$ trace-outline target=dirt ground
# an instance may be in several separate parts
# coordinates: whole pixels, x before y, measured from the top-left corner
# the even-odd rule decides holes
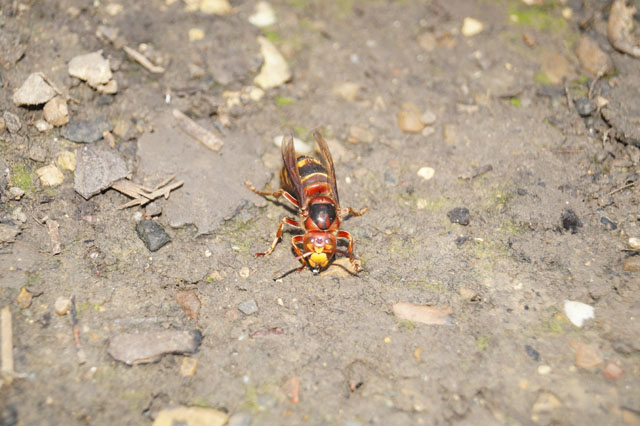
[[[8,306],[13,320],[13,372],[4,372],[0,390],[0,425],[81,424],[150,424],[162,409],[178,406],[204,406],[230,415],[229,424],[392,425],[437,424],[639,424],[640,416],[640,267],[629,237],[640,237],[640,59],[615,50],[606,37],[611,1],[573,0],[529,6],[520,1],[422,0],[270,0],[277,21],[262,29],[250,23],[257,1],[231,0],[232,12],[221,16],[188,9],[183,1],[108,2],[7,0],[0,2],[0,112],[16,114],[23,126],[0,132],[3,225],[20,233],[1,244],[0,307]],[[364,271],[353,277],[336,266],[315,277],[308,269],[273,279],[298,265],[289,246],[290,230],[270,257],[256,258],[272,241],[280,218],[291,212],[250,192],[242,182],[277,189],[281,158],[273,139],[289,131],[310,145],[314,128],[321,128],[334,154],[342,206],[370,207],[365,215],[344,220],[342,228],[352,233]],[[45,188],[34,171],[56,162],[60,152],[88,149],[115,153],[125,161],[132,181],[152,187],[173,173],[184,185],[146,207],[117,208],[131,199],[110,188],[86,200],[74,190],[74,172],[63,170],[63,183]],[[106,116],[116,137],[82,145],[61,136],[66,125],[41,132],[33,124],[43,117],[42,106],[16,107],[11,97],[32,72],[41,72],[67,96],[71,122]],[[120,334],[199,329],[203,339],[195,354],[168,354],[153,363],[128,366],[109,355],[109,343]],[[100,50],[110,63],[118,93],[103,95],[67,73],[71,58]],[[293,72],[290,81],[251,97],[262,62],[258,36],[271,40]],[[595,79],[575,52],[582,35],[588,35],[612,61],[615,69]],[[225,141],[220,152],[209,151],[180,129],[171,113],[175,107]],[[452,309],[446,325],[401,319],[393,310],[398,302]],[[153,219],[167,231],[172,241],[152,254],[136,234],[136,221],[162,211]],[[566,300],[593,306],[595,317],[576,327],[565,311]],[[151,73],[121,50],[123,43],[143,52],[165,72]],[[422,118],[413,134],[398,120],[398,112],[415,110]],[[75,337],[72,314],[56,314],[56,299],[75,299]],[[58,222],[61,252],[54,255],[47,220]],[[469,209],[469,225],[454,223],[447,214],[456,207]],[[483,25],[476,35],[460,31],[467,16]],[[100,27],[120,31],[116,41],[95,35]],[[580,116],[579,99],[590,99],[596,109]],[[185,359],[196,359],[197,370],[185,368]],[[21,198],[10,194],[13,186],[26,192]]]

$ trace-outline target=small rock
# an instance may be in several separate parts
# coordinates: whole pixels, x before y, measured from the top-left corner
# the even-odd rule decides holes
[[[3,114],[3,118],[8,131],[13,134],[18,132],[22,128],[22,124],[18,116],[6,110]]]
[[[248,278],[250,275],[250,271],[248,267],[243,267],[239,270],[238,275],[242,278]]]
[[[117,93],[118,89],[118,84],[116,80],[111,80],[105,84],[99,85],[95,88],[98,92],[106,95],[112,95]],[[111,97],[107,97],[107,99],[111,100]],[[112,102],[107,102],[110,103]]]
[[[264,59],[264,62],[259,74],[254,78],[254,82],[263,89],[265,90],[277,87],[291,79],[292,75],[289,66],[284,58],[275,46],[268,40],[260,35],[257,39],[261,47],[261,53]]]
[[[483,23],[475,19],[470,17],[466,17],[463,21],[461,32],[465,37],[471,37],[476,35],[483,31],[484,27]]]
[[[205,14],[225,15],[231,13],[232,9],[231,5],[228,0],[202,0],[199,5],[199,11]]]
[[[43,186],[56,186],[61,184],[64,180],[64,176],[62,172],[54,165],[49,165],[35,170],[35,174],[39,177],[40,181]]]
[[[307,155],[313,153],[313,147],[309,144],[306,143],[298,138],[294,137],[294,148],[297,155]],[[281,147],[284,136],[282,135],[274,137],[273,142],[276,147]]]
[[[456,129],[455,125],[451,124],[444,124],[443,127],[442,134],[445,141],[449,144],[455,144],[456,138]]]
[[[207,74],[204,68],[198,64],[194,63],[189,63],[188,66],[189,75],[190,79],[198,79],[203,77]]]
[[[423,167],[418,170],[417,175],[421,177],[425,180],[429,180],[433,178],[435,171],[433,168],[429,167]]]
[[[532,358],[535,362],[538,362],[540,360],[540,356],[539,352],[529,345],[525,345],[525,350],[528,356]]]
[[[198,365],[198,360],[192,357],[184,357],[181,364],[180,369],[180,375],[183,377],[191,377],[195,375]]]
[[[23,287],[20,292],[16,300],[18,304],[21,309],[25,309],[31,306],[33,297],[31,293],[26,289]]]
[[[285,394],[289,399],[292,404],[297,404],[300,400],[300,395],[301,381],[299,377],[294,376],[289,379],[283,384],[282,389]]]
[[[76,77],[86,82],[92,87],[96,88],[100,85],[105,84],[113,77],[108,59],[103,58],[101,50],[91,53],[77,56],[71,59],[68,66],[68,71],[71,76]]]
[[[127,176],[128,172],[126,164],[119,155],[112,151],[105,151],[86,148],[79,151],[77,158],[76,168],[74,176],[74,190],[87,199],[103,190],[107,188],[114,182]]]
[[[256,26],[260,28],[266,27],[272,25],[276,22],[276,16],[274,11],[272,7],[268,2],[264,1],[259,1],[255,7],[255,12],[247,19],[251,24]]]
[[[403,104],[401,110],[397,114],[397,118],[398,128],[402,131],[408,133],[420,133],[425,126],[420,119],[421,115],[420,111],[416,105],[409,103],[405,103],[407,104]]]
[[[628,241],[628,243],[631,249],[638,250],[640,250],[640,238],[638,237],[630,237]]]
[[[253,421],[251,414],[244,412],[238,412],[230,416],[226,426],[251,426]]]
[[[347,141],[351,143],[372,143],[375,139],[375,134],[361,127],[357,126],[350,126],[349,131],[348,137]]]
[[[18,207],[10,214],[9,218],[15,222],[17,222],[21,224],[24,224],[27,220],[27,215],[23,212],[22,207]]]
[[[421,134],[426,138],[434,134],[435,133],[435,129],[434,128],[430,126],[426,126],[422,131]]]
[[[199,40],[203,40],[205,36],[205,31],[200,28],[190,28],[188,32],[188,38],[190,42],[199,41]]]
[[[469,301],[474,301],[479,300],[478,295],[475,291],[469,288],[463,287],[462,286],[459,290],[460,295],[464,300]]]
[[[55,90],[46,82],[40,72],[36,72],[29,75],[28,77],[22,85],[13,95],[13,101],[16,106],[21,106],[25,105],[29,106],[40,105],[45,103],[54,97],[56,94]]]
[[[595,348],[587,344],[574,340],[570,341],[570,345],[574,350],[575,362],[577,366],[583,369],[591,369],[596,367],[600,365],[603,361],[599,351]]]
[[[171,239],[164,229],[156,221],[150,220],[141,220],[136,226],[136,231],[138,236],[143,242],[150,252],[155,252],[171,241]]]
[[[611,380],[615,380],[621,376],[624,372],[624,371],[620,366],[613,362],[608,362],[605,367],[603,371],[603,375],[607,378]]]
[[[257,304],[254,299],[250,299],[252,300],[244,301],[238,304],[238,308],[243,314],[247,315],[251,315],[258,312],[258,308]]]
[[[623,267],[624,270],[628,272],[636,272],[640,271],[640,256],[632,256],[624,259],[622,263]]]
[[[532,414],[546,413],[550,412],[558,408],[562,407],[562,403],[560,401],[553,393],[549,392],[542,392],[532,407]]]
[[[608,230],[615,230],[618,228],[617,227],[616,223],[615,223],[606,217],[604,216],[600,218],[600,223]]]
[[[188,331],[174,330],[165,330],[161,331],[150,331],[138,333],[125,333],[117,335],[110,340],[108,348],[108,353],[115,359],[130,365],[154,362],[159,360],[163,355],[171,353],[178,354],[195,353],[198,349],[202,340],[202,334],[197,330]]]
[[[145,215],[148,217],[154,217],[158,216],[162,214],[162,208],[159,203],[152,202],[147,205],[145,209]]]
[[[201,303],[194,291],[182,291],[177,293],[175,297],[176,300],[187,316],[193,321],[197,321],[200,313]]]
[[[66,100],[60,96],[56,96],[47,102],[44,107],[43,111],[45,120],[54,126],[61,126],[67,124],[69,121],[69,114]]]
[[[42,119],[38,119],[40,120],[36,120],[34,124],[37,130],[41,132],[46,132],[54,128],[53,127],[52,125],[46,121]]]
[[[54,304],[54,308],[57,315],[63,316],[65,315],[70,311],[72,304],[71,300],[68,298],[60,296],[56,300]]]
[[[607,31],[609,42],[618,50],[640,59],[640,43],[634,37],[634,15],[637,9],[632,5],[626,6],[626,0],[615,0],[612,5],[609,16]]]
[[[465,226],[469,225],[470,221],[470,214],[468,209],[463,207],[456,207],[448,212],[447,215],[452,223],[457,223],[461,225]]]
[[[400,319],[432,325],[449,325],[453,324],[453,319],[452,315],[453,311],[450,306],[426,306],[403,302],[397,302],[392,308],[395,316]]]
[[[593,103],[587,98],[578,98],[574,102],[576,109],[580,116],[587,117],[591,115],[595,109]]]
[[[541,375],[546,375],[550,374],[552,370],[550,366],[546,365],[540,365],[537,369],[538,374]]]
[[[422,123],[426,126],[430,126],[434,124],[436,120],[436,115],[431,111],[426,111],[421,115],[420,119]]]
[[[576,213],[570,209],[565,209],[561,216],[561,225],[564,230],[569,231],[573,234],[577,233],[578,228],[582,226],[582,224]]]
[[[181,406],[176,408],[164,409],[159,412],[152,426],[172,426],[176,425],[187,426],[224,426],[227,422],[228,414],[222,412],[214,409],[201,407],[193,407]]]
[[[579,59],[583,69],[593,76],[605,76],[613,71],[613,63],[609,55],[600,48],[597,42],[586,35],[583,35],[578,43],[576,53]]]
[[[358,94],[360,89],[360,85],[356,83],[350,82],[345,82],[337,84],[333,87],[332,91],[335,95],[339,96],[343,99],[348,102],[354,102]]]
[[[64,170],[71,171],[71,172],[75,171],[76,165],[76,157],[75,153],[68,151],[63,151],[58,155],[57,160],[57,164]]]
[[[104,131],[112,131],[113,126],[105,117],[101,116],[88,120],[75,120],[70,122],[62,131],[62,136],[71,141],[81,143],[91,143],[102,139]]]
[[[574,325],[578,327],[582,327],[585,320],[595,318],[594,309],[592,306],[580,302],[574,301],[566,300],[564,304],[564,310],[565,314],[568,318]]]
[[[9,190],[10,198],[14,200],[20,200],[25,193],[25,191],[18,187],[11,187]]]

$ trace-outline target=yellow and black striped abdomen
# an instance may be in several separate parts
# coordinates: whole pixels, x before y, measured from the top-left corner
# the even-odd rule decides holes
[[[324,193],[329,194],[331,190],[326,168],[315,158],[304,156],[297,156],[297,166],[304,190],[307,196],[315,194]],[[281,178],[282,188],[289,192],[299,200],[300,198],[295,189],[288,172],[284,166],[281,171]]]

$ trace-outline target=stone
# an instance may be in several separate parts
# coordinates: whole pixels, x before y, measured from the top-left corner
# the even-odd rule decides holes
[[[608,230],[616,230],[618,225],[605,216],[602,216],[600,219],[600,223]]]
[[[72,152],[68,151],[63,151],[58,155],[57,159],[57,163],[62,169],[67,171],[74,172],[76,167],[76,154]]]
[[[113,125],[103,116],[99,116],[92,119],[86,120],[72,120],[61,132],[62,136],[71,141],[81,143],[90,143],[95,142],[103,138],[103,133],[106,131],[110,131],[113,129]]]
[[[539,396],[535,402],[532,407],[532,414],[547,413],[559,408],[563,405],[561,402],[553,393],[549,392],[542,392]]]
[[[128,365],[132,365],[155,362],[159,360],[163,355],[171,353],[176,354],[192,354],[197,352],[202,340],[202,334],[197,330],[186,331],[180,330],[162,330],[160,331],[149,331],[137,333],[125,333],[117,335],[111,338],[107,350],[109,354],[115,359]]]
[[[243,314],[247,315],[251,315],[258,312],[258,308],[257,304],[254,299],[250,299],[252,300],[244,301],[238,304],[238,308]]]
[[[44,104],[54,97],[56,94],[55,90],[47,83],[40,72],[36,72],[29,75],[28,77],[18,90],[13,95],[13,101],[16,106],[31,106]]]
[[[565,209],[561,216],[561,225],[564,230],[569,231],[573,234],[577,233],[578,228],[583,226],[577,214],[573,210],[569,209]]]
[[[116,80],[111,80],[107,82],[107,83],[96,86],[96,90],[100,93],[108,95],[112,95],[117,93],[118,89],[118,84]],[[107,102],[110,103],[112,102]]]
[[[259,1],[255,7],[255,12],[249,16],[248,20],[251,24],[256,26],[260,28],[266,27],[272,25],[276,23],[276,18],[275,11],[269,3],[265,1]]]
[[[6,122],[4,118],[2,117],[0,117],[0,133],[2,133],[6,128]]]
[[[294,148],[297,155],[307,155],[313,153],[313,146],[295,137],[294,138]],[[279,148],[281,147],[283,139],[286,136],[280,135],[273,138],[273,144]]]
[[[465,226],[469,225],[470,221],[470,217],[469,210],[463,207],[457,207],[447,212],[448,219],[453,223],[457,223],[461,225]]]
[[[428,52],[432,51],[436,48],[437,44],[437,40],[435,34],[432,32],[424,32],[419,35],[417,39],[418,43],[422,49]]]
[[[640,237],[630,237],[628,241],[629,247],[634,250],[640,250]]]
[[[161,410],[158,414],[152,425],[153,426],[224,426],[227,422],[229,415],[215,409],[200,407],[194,407],[180,406],[180,407]]]
[[[71,300],[69,298],[60,296],[56,300],[54,304],[54,311],[55,309],[56,314],[61,316],[65,315],[70,311],[72,304]]]
[[[565,314],[572,324],[573,323],[577,327],[581,328],[586,320],[595,318],[594,308],[591,306],[580,302],[567,300],[564,303],[564,310]]]
[[[30,292],[25,288],[23,287],[17,297],[16,301],[21,309],[26,309],[30,307],[32,303],[33,296],[31,292]]]
[[[105,84],[113,77],[108,59],[103,58],[101,50],[91,53],[77,56],[71,59],[68,66],[68,71],[71,76],[75,77],[87,82],[92,87],[96,88],[100,85]]]
[[[188,317],[193,321],[197,321],[200,313],[201,303],[199,299],[194,291],[181,291],[176,294],[175,298],[178,303]]]
[[[608,379],[613,380],[615,380],[621,376],[624,372],[624,370],[617,364],[613,362],[608,362],[605,366],[603,371],[603,375]]]
[[[442,128],[442,135],[444,140],[449,144],[455,144],[457,133],[455,124],[445,123]]]
[[[589,370],[594,368],[598,366],[603,363],[602,357],[597,349],[590,345],[574,340],[570,341],[570,345],[574,350],[574,356],[576,365],[580,368]]]
[[[104,151],[93,148],[86,147],[77,153],[76,168],[74,175],[74,190],[87,199],[107,188],[114,182],[127,176],[128,172],[126,164],[122,158],[116,153],[112,151]]]
[[[11,187],[9,190],[10,198],[14,200],[20,200],[25,193],[25,191],[18,187]]]
[[[282,386],[282,390],[292,404],[297,404],[300,400],[300,396],[301,380],[298,376],[293,376],[286,381]]]
[[[464,287],[459,288],[459,293],[462,298],[467,301],[475,301],[479,300],[478,294],[472,289]]]
[[[42,132],[46,132],[51,130],[54,127],[50,123],[45,120],[41,119],[35,121],[34,125],[38,131]]]
[[[579,41],[576,49],[576,53],[583,69],[588,72],[592,76],[604,76],[614,71],[613,63],[609,55],[602,50],[596,41],[584,34]]]
[[[640,270],[640,256],[632,256],[624,259],[622,263],[623,267],[623,271],[624,270],[628,272],[639,272]]]
[[[64,176],[62,172],[54,165],[49,165],[35,170],[35,174],[39,177],[41,184],[44,186],[50,187],[60,185],[64,180]]]
[[[579,115],[583,117],[588,117],[594,112],[595,108],[592,102],[587,98],[579,98],[574,100],[574,104]]]
[[[525,350],[527,354],[530,358],[536,362],[537,362],[540,360],[540,356],[539,352],[529,345],[525,345]]]
[[[347,141],[351,143],[372,143],[375,139],[375,134],[361,127],[357,126],[349,126],[349,132]]]
[[[8,111],[5,111],[2,117],[4,120],[7,129],[10,133],[14,134],[18,132],[21,128],[22,124],[18,116]]]
[[[450,306],[430,306],[420,305],[404,302],[397,302],[392,308],[394,315],[400,319],[432,325],[453,325],[453,319],[452,315],[453,311]]]
[[[194,376],[197,370],[198,364],[197,358],[189,357],[184,357],[181,364],[180,369],[180,375],[184,377],[190,377]]]
[[[253,422],[253,419],[250,413],[244,412],[237,412],[230,416],[228,421],[227,426],[251,426]]]
[[[417,175],[421,177],[425,180],[429,180],[433,178],[435,171],[433,168],[429,167],[423,167],[418,170]]]
[[[49,123],[54,126],[61,126],[67,124],[69,121],[69,113],[66,100],[60,96],[56,96],[46,103],[43,110],[44,115],[44,119]]]
[[[259,36],[257,39],[260,45],[261,51],[264,61],[261,69],[258,75],[254,78],[254,82],[263,89],[265,90],[277,87],[283,84],[291,79],[292,74],[288,64],[282,55],[274,45],[265,37]]]
[[[406,133],[420,133],[425,126],[420,119],[421,115],[420,111],[416,105],[409,103],[403,104],[401,110],[397,114],[397,118],[398,128],[402,131]]]
[[[136,226],[136,231],[138,236],[143,242],[150,252],[155,252],[171,241],[171,239],[164,229],[156,221],[150,220],[141,220]]]
[[[609,41],[617,50],[640,59],[640,43],[634,37],[634,15],[637,9],[632,5],[626,6],[626,0],[615,0],[612,4],[608,20],[607,33]]]
[[[224,15],[228,14],[232,12],[232,7],[228,0],[202,0],[199,5],[199,9],[201,13],[207,14]]]
[[[476,35],[483,31],[484,27],[483,23],[475,19],[470,17],[465,17],[461,29],[461,33],[466,37],[471,37]]]
[[[200,28],[190,28],[188,32],[188,38],[190,42],[199,41],[199,40],[203,40],[205,36],[205,31]]]
[[[428,110],[423,113],[420,118],[421,122],[426,126],[430,126],[434,124],[436,120],[436,116],[433,112]]]

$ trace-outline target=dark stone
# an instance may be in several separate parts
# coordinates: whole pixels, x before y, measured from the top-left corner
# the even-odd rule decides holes
[[[162,227],[156,222],[152,220],[141,220],[136,226],[136,230],[138,237],[142,240],[149,251],[154,252],[171,241],[170,237]]]
[[[529,345],[525,345],[525,349],[528,356],[532,358],[535,362],[538,362],[540,360],[540,356],[539,352]]]
[[[574,101],[575,107],[580,116],[585,117],[590,116],[595,109],[593,103],[587,98],[579,98]]]
[[[561,218],[561,222],[563,230],[569,231],[573,234],[577,233],[578,228],[582,226],[582,224],[576,213],[572,209],[567,209],[562,212]]]
[[[458,247],[460,247],[466,243],[466,242],[471,240],[471,237],[467,236],[460,236],[456,238],[455,242]]]
[[[79,120],[70,122],[61,132],[62,136],[71,141],[81,143],[93,143],[103,138],[103,132],[112,130],[113,126],[103,115],[90,120]]]
[[[470,224],[470,218],[469,209],[462,207],[456,207],[448,212],[447,215],[451,222],[460,224],[465,226]]]
[[[96,146],[92,146],[91,148],[87,147],[80,149],[77,158],[76,170],[74,174],[74,190],[87,199],[112,185],[114,182],[127,176],[128,172],[125,161],[114,151],[103,151],[96,148]]]
[[[618,228],[617,227],[616,223],[615,223],[606,217],[602,216],[600,219],[601,224],[603,224],[607,230],[615,230]]]

